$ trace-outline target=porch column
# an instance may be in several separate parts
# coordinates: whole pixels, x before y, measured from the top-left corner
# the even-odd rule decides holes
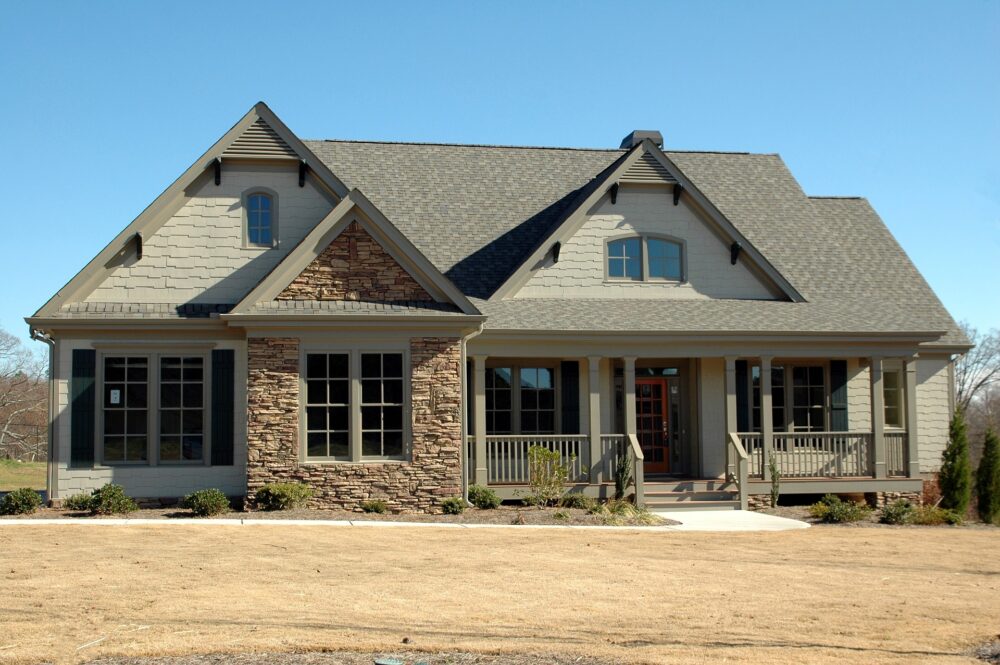
[[[870,359],[870,375],[872,420],[873,458],[875,478],[887,478],[886,453],[884,435],[884,404],[883,381],[883,358],[876,356]]]
[[[905,409],[905,422],[907,433],[907,449],[908,453],[907,474],[909,478],[918,478],[920,474],[918,435],[917,394],[917,355],[905,359],[904,383]]]
[[[624,370],[623,374],[624,424],[624,434],[629,435],[636,435],[636,415],[635,388],[635,367],[636,357],[623,357]]]
[[[726,407],[725,414],[726,436],[731,432],[737,432],[737,407],[736,384],[736,370],[735,363],[737,359],[735,356],[725,356],[725,375]]]
[[[772,386],[771,367],[772,357],[763,355],[760,359],[760,413],[762,445],[761,463],[763,480],[767,481],[771,480],[769,464],[774,448],[773,433]]]
[[[486,370],[485,366],[486,356],[478,355],[473,356],[474,364],[474,429],[475,463],[475,483],[484,486],[488,484],[488,467],[486,437],[486,407],[485,380]]]
[[[602,461],[601,456],[601,424],[600,401],[600,356],[588,356],[589,427],[590,457],[589,461],[590,483],[596,484],[601,482]]]

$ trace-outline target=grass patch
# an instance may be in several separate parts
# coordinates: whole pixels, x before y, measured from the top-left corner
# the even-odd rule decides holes
[[[0,493],[24,487],[43,491],[46,487],[46,462],[22,462],[6,459],[0,459]]]

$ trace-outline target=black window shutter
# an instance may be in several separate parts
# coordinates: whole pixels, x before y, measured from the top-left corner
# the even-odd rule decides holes
[[[580,429],[579,378],[579,361],[563,361],[560,368],[561,372],[561,388],[562,434],[578,434]]]
[[[224,466],[234,465],[234,362],[235,354],[233,350],[212,350],[212,397],[211,401],[212,419],[211,465]]]
[[[96,365],[96,351],[91,349],[75,349],[72,353],[72,365],[70,387],[71,417],[71,440],[70,465],[74,467],[86,467],[93,466],[95,457],[95,433],[96,399],[95,373]]]
[[[831,399],[831,431],[845,431],[849,430],[848,419],[847,380],[847,364],[845,360],[830,360]]]
[[[737,432],[746,432],[750,431],[750,409],[748,389],[748,362],[745,360],[737,360],[735,364],[736,388],[737,414]]]

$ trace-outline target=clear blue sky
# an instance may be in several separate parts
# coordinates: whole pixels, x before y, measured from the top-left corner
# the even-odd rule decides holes
[[[718,2],[714,3],[466,2],[172,2],[6,2],[0,20],[0,80],[5,85],[0,108],[4,242],[0,243],[0,326],[24,337],[23,317],[34,312],[258,100],[265,100],[300,137],[614,147],[631,128],[659,128],[669,148],[779,152],[810,195],[863,195],[870,200],[955,317],[983,328],[1000,327],[1000,2]]]

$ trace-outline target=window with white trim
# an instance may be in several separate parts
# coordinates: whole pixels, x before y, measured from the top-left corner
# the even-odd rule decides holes
[[[607,279],[611,281],[641,281],[652,282],[661,281],[680,282],[684,281],[684,246],[682,242],[670,238],[647,235],[636,236],[609,240],[606,245]]]

